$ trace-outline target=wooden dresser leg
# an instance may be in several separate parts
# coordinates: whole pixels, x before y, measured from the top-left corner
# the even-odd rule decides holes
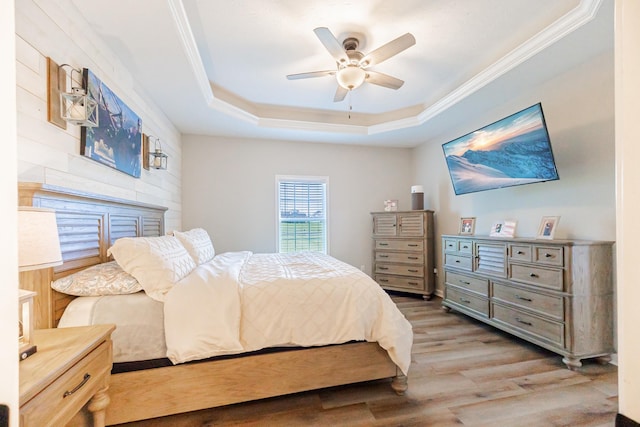
[[[596,360],[598,364],[605,365],[611,362],[612,358],[610,354],[606,355],[605,355],[597,357]]]
[[[106,420],[106,409],[110,402],[109,396],[107,392],[108,390],[108,386],[97,391],[95,395],[91,399],[87,407],[91,413],[93,417],[93,423],[94,427],[104,427]]]
[[[403,374],[399,374],[393,378],[392,381],[391,386],[394,391],[399,395],[404,395],[404,394],[408,388],[407,376]]]
[[[565,364],[569,370],[576,370],[576,369],[581,367],[582,366],[581,359],[576,358],[568,356],[567,356],[562,359],[562,360]]]

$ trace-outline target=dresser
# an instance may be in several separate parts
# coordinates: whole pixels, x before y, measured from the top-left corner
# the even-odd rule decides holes
[[[506,239],[476,236],[442,235],[445,293],[443,304],[445,309],[458,311],[562,355],[563,361],[569,369],[580,368],[582,359],[596,358],[603,363],[609,361],[613,348],[613,242],[569,240],[542,240],[518,238]]]
[[[435,289],[434,227],[433,211],[427,210],[415,210],[411,211],[381,212],[372,212],[373,266],[373,278],[383,289],[412,293],[421,295],[427,300],[431,298]]]
[[[19,385],[20,421],[21,427],[65,426],[88,402],[88,409],[93,415],[93,425],[101,427],[105,425],[105,410],[109,403],[109,397],[107,393],[112,365],[112,343],[110,337],[115,327],[111,325],[96,325],[83,327],[43,329],[34,331],[34,341],[37,346],[37,352],[19,363]]]

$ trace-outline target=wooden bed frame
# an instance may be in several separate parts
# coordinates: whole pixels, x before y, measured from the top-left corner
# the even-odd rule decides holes
[[[407,390],[407,379],[377,343],[358,342],[324,347],[309,348],[212,360],[131,372],[112,374],[110,382],[109,395],[111,402],[107,408],[106,423],[110,425],[192,411],[333,386],[387,378],[392,378],[391,386],[400,395]],[[53,208],[56,212],[64,264],[58,267],[20,273],[20,287],[38,292],[35,301],[35,328],[55,328],[65,308],[74,297],[58,293],[50,288],[51,281],[96,264],[108,261],[107,249],[118,238],[128,236],[158,236],[164,234],[164,214],[167,208],[37,183],[19,183],[19,205]],[[81,423],[86,417],[76,417],[76,421]]]

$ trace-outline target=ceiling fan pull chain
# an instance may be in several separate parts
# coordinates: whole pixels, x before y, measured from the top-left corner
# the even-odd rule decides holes
[[[348,96],[348,119],[351,119],[352,103],[352,99],[351,101],[352,94],[351,96],[352,91],[350,90],[349,89]]]

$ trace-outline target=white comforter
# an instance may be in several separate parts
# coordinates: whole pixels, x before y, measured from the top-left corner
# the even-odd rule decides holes
[[[377,342],[406,375],[410,364],[413,334],[411,326],[386,293],[368,276],[359,270],[330,256],[311,252],[290,254],[254,254],[246,251],[219,254],[211,261],[200,266],[172,288],[167,295],[164,308],[165,333],[168,357],[175,363],[278,346],[311,346],[342,343],[354,340]]]

